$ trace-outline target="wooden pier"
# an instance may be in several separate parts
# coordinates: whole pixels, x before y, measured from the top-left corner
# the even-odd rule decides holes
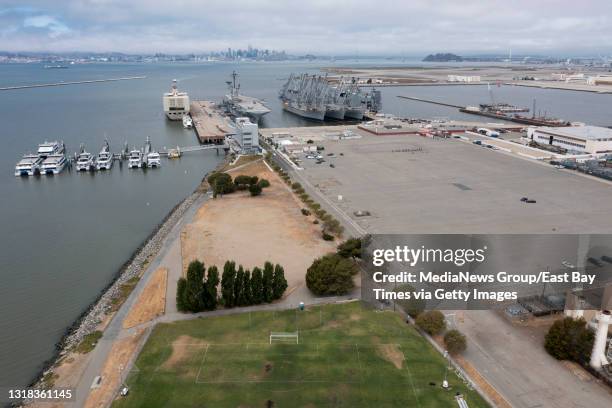
[[[190,105],[190,112],[193,122],[195,131],[200,143],[207,144],[224,144],[226,135],[233,133],[229,124],[227,118],[212,101],[192,101]]]

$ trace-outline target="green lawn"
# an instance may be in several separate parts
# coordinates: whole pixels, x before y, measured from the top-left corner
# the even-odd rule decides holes
[[[116,401],[114,407],[358,407],[455,407],[454,394],[461,391],[471,408],[488,406],[478,394],[469,390],[451,371],[448,378],[453,391],[446,391],[440,388],[445,372],[445,361],[417,332],[393,312],[378,312],[358,302],[310,308],[304,311],[259,312],[157,325],[136,362],[136,368],[128,375],[129,396]],[[269,344],[269,331],[288,332],[299,330],[299,344],[281,343]]]

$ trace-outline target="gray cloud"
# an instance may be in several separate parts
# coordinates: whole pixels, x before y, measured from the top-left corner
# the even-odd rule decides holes
[[[579,55],[612,54],[612,2],[604,0],[584,0],[578,6],[571,1],[483,0],[396,1],[346,0],[259,1],[239,0],[129,0],[30,0],[27,4],[0,0],[0,49],[11,51],[111,51],[134,52],[201,52],[232,47],[244,47],[248,44],[264,48],[284,49],[293,53],[383,55],[418,55],[431,52],[446,51],[462,53],[506,53],[511,47],[515,53],[565,54],[570,53]]]

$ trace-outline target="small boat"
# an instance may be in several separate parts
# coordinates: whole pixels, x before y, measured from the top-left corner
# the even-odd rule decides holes
[[[47,157],[42,163],[41,168],[41,173],[47,175],[56,175],[62,172],[68,163],[68,162],[64,154],[52,154]]]
[[[167,155],[168,158],[171,159],[180,158],[182,154],[179,147],[177,145],[176,149],[169,149]]]
[[[191,129],[193,126],[193,122],[192,118],[188,115],[183,115],[182,120],[184,129]]]
[[[40,174],[41,168],[42,163],[44,159],[37,155],[30,154],[26,154],[17,164],[15,168],[15,176],[32,176]]]
[[[141,151],[137,149],[135,149],[131,151],[129,155],[128,166],[130,169],[135,168],[139,168],[143,167],[143,156]]]
[[[111,152],[110,153],[110,148],[109,144],[106,139],[105,142],[101,150],[98,155],[96,162],[96,166],[97,170],[111,170],[113,163],[113,156]]]
[[[81,145],[80,153],[78,155],[76,159],[76,171],[90,171],[95,170],[94,161],[94,156],[90,153],[85,150],[83,145]]]

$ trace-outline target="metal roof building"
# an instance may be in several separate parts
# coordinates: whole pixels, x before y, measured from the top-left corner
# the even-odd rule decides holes
[[[540,144],[547,144],[560,147],[572,151],[576,151],[582,153],[601,153],[612,152],[612,129],[595,126],[585,125],[583,126],[559,127],[533,127],[528,129],[528,138]]]

